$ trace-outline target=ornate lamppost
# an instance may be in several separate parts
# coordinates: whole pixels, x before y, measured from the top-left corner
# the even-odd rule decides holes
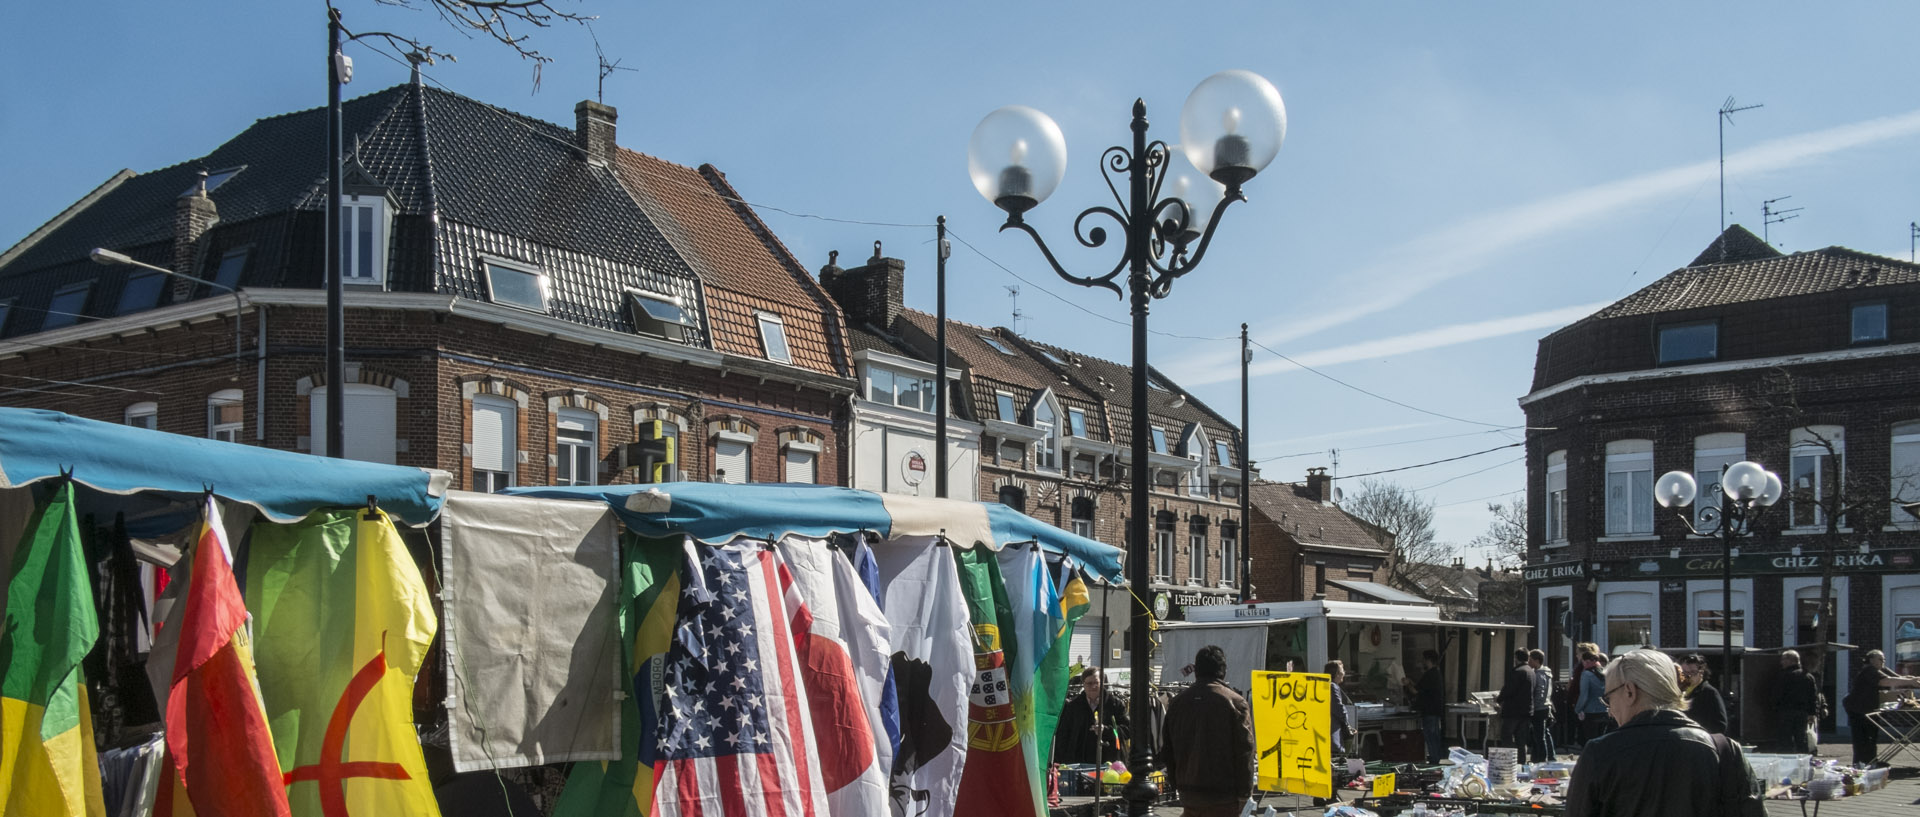
[[[1247,200],[1240,187],[1273,160],[1285,136],[1286,117],[1282,97],[1269,81],[1249,71],[1231,70],[1207,78],[1191,93],[1182,111],[1179,148],[1147,138],[1148,122],[1143,99],[1133,103],[1131,148],[1112,145],[1101,154],[1100,167],[1116,205],[1090,207],[1075,217],[1073,233],[1083,247],[1098,248],[1108,243],[1107,229],[1085,223],[1096,216],[1113,220],[1125,238],[1120,258],[1106,274],[1082,277],[1068,273],[1024,215],[1052,193],[1065,173],[1065,141],[1057,124],[1041,112],[1020,105],[994,110],[976,127],[969,144],[969,171],[978,192],[1008,214],[1001,228],[1027,232],[1058,276],[1076,285],[1107,289],[1132,299],[1132,383],[1131,508],[1128,522],[1127,577],[1136,594],[1149,588],[1149,518],[1147,320],[1149,300],[1167,296],[1174,280],[1192,271],[1202,261],[1223,213],[1231,203]],[[1131,711],[1134,723],[1150,723],[1150,612],[1136,595],[1130,618]],[[1152,748],[1144,738],[1134,742],[1128,764],[1133,776],[1124,793],[1132,816],[1149,815],[1159,790],[1147,778],[1154,766]],[[1125,195],[1116,183],[1116,175],[1125,178]],[[1115,280],[1125,271],[1125,289]]]
[[[1719,483],[1707,486],[1708,495],[1719,499],[1718,505],[1698,509],[1698,522],[1684,510],[1677,514],[1690,533],[1699,536],[1720,536],[1722,543],[1722,673],[1730,690],[1733,668],[1731,579],[1735,540],[1753,533],[1753,523],[1783,494],[1783,484],[1778,475],[1753,462],[1741,461],[1723,468]],[[1690,507],[1699,493],[1699,486],[1693,475],[1683,471],[1673,471],[1665,474],[1655,483],[1654,498],[1662,507],[1680,509]],[[1751,624],[1743,621],[1742,631]]]

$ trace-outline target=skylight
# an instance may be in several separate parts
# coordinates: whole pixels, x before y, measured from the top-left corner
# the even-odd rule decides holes
[[[790,363],[791,359],[782,321],[778,316],[771,313],[757,313],[756,317],[760,332],[764,352],[768,359],[777,362]]]
[[[242,165],[209,172],[206,179],[206,189],[209,194],[221,185],[246,168],[246,166]],[[195,193],[199,185],[198,179],[179,195],[182,197],[189,196]]]
[[[1063,366],[1070,365],[1055,352],[1041,347],[1041,351],[1044,356],[1055,363]]]
[[[489,261],[486,265],[490,294],[494,302],[540,311],[546,311],[546,288],[544,278],[538,271],[511,266],[503,263]]]
[[[677,341],[684,342],[687,328],[692,325],[691,319],[677,298],[636,290],[628,290],[628,299],[631,304],[636,331]]]
[[[158,304],[167,276],[157,272],[142,272],[131,275],[123,286],[116,314],[124,315],[154,308]]]
[[[992,348],[1001,353],[1008,356],[1016,356],[1016,353],[1006,346],[999,339],[986,335],[977,336],[985,343]]]
[[[42,327],[42,331],[73,325],[84,317],[83,311],[86,305],[92,281],[71,284],[62,287],[54,293],[47,309]]]

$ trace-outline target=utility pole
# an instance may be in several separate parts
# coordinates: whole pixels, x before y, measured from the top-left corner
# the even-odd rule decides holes
[[[327,122],[328,180],[322,243],[327,291],[326,336],[327,344],[326,457],[344,458],[344,423],[345,357],[342,258],[343,215],[342,202],[343,145],[341,87],[346,80],[347,61],[341,49],[341,18],[338,9],[329,9],[328,44],[328,113]]]
[[[1241,420],[1239,436],[1240,482],[1240,518],[1239,529],[1241,594],[1240,601],[1248,604],[1252,599],[1252,587],[1250,574],[1252,529],[1250,513],[1250,496],[1251,490],[1249,448],[1249,364],[1251,356],[1248,325],[1244,322],[1241,327]]]
[[[937,243],[936,273],[937,277],[937,315],[936,346],[937,370],[935,388],[936,417],[935,444],[935,494],[937,498],[949,498],[947,420],[949,402],[947,394],[948,370],[947,366],[946,261],[950,253],[950,246],[946,237],[945,217],[941,214],[936,221]]]

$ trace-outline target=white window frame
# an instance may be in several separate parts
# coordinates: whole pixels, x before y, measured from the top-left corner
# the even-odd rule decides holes
[[[517,260],[488,255],[480,255],[483,276],[486,282],[488,300],[494,304],[544,314],[550,312],[551,292],[550,279],[539,265]],[[538,307],[499,298],[493,278],[495,267],[530,275],[534,278],[540,302]]]
[[[1070,528],[1073,533],[1088,539],[1095,539],[1095,521],[1092,515],[1097,509],[1091,499],[1077,498],[1069,503]],[[1090,516],[1084,517],[1074,515],[1083,501]]]
[[[1720,649],[1722,645],[1718,641],[1706,642],[1701,636],[1699,625],[1699,613],[1721,610],[1718,606],[1723,582],[1717,578],[1689,579],[1686,584],[1687,602],[1687,645],[1695,649]],[[1741,617],[1740,627],[1733,646],[1739,649],[1745,648],[1755,632],[1753,582],[1751,578],[1735,578],[1732,583],[1733,599],[1732,610]]]
[[[343,398],[346,402],[344,455],[349,459],[386,464],[397,464],[398,412],[396,390],[376,385],[353,382],[346,384]],[[315,386],[309,394],[309,447],[312,454],[325,454],[326,446],[328,386]],[[370,414],[365,405],[355,398],[382,397],[386,403],[374,410],[381,411],[389,422],[388,427],[371,432],[366,429]]]
[[[1050,473],[1060,472],[1061,427],[1061,415],[1051,396],[1044,396],[1033,404],[1033,428],[1041,432],[1033,447],[1033,470]]]
[[[1543,547],[1562,547],[1569,544],[1566,515],[1567,495],[1567,451],[1558,449],[1547,456],[1544,488],[1545,492]]]
[[[1607,444],[1605,479],[1605,521],[1603,529],[1606,537],[1652,537],[1654,532],[1653,491],[1654,458],[1651,440],[1638,439],[1613,441]],[[1625,518],[1621,524],[1615,524],[1615,501],[1627,503],[1623,510]],[[1643,480],[1636,479],[1635,474],[1645,475]],[[1636,481],[1643,481],[1645,486],[1636,486]]]
[[[1153,526],[1156,569],[1155,579],[1164,583],[1171,581],[1175,566],[1175,541],[1177,520],[1169,519],[1166,527],[1160,527],[1160,517],[1157,513],[1150,521]]]
[[[577,409],[560,409],[556,415],[553,440],[555,464],[553,471],[553,485],[598,485],[599,470],[600,418],[596,412]],[[579,477],[584,456],[584,480]]]
[[[346,195],[341,196],[341,275],[343,284],[385,287],[392,216],[392,210],[385,196],[376,194]],[[371,270],[360,264],[355,240],[360,235],[359,228],[364,220],[371,229]],[[365,220],[360,217],[363,212],[371,214]]]
[[[1018,422],[1018,411],[1013,393],[1004,391],[995,391],[995,398],[996,411],[1000,420],[1008,422]]]
[[[1920,501],[1920,421],[1894,423],[1890,428],[1889,481],[1891,500],[1889,528],[1907,530],[1920,529],[1920,520],[1905,511],[1902,504]]]
[[[207,438],[237,443],[241,442],[245,429],[245,392],[240,389],[224,389],[209,395],[206,402],[207,410]],[[221,422],[219,416],[219,409],[227,406],[237,406],[240,413],[240,419],[236,421]]]
[[[1845,427],[1828,425],[1794,428],[1790,434],[1790,454],[1785,489],[1788,506],[1787,524],[1790,532],[1824,532],[1827,522],[1825,509],[1811,502],[1811,521],[1804,524],[1797,522],[1798,510],[1796,496],[1801,487],[1797,476],[1801,459],[1810,459],[1816,462],[1810,481],[1810,489],[1817,498],[1827,496],[1826,485],[1817,461],[1831,454],[1835,461],[1830,464],[1830,473],[1842,483],[1835,487],[1835,491],[1843,490],[1845,469]],[[1848,530],[1846,520],[1841,519],[1840,530]],[[1831,452],[1821,438],[1831,442]]]
[[[1221,562],[1222,566],[1220,584],[1229,587],[1234,586],[1239,579],[1238,572],[1239,565],[1238,560],[1239,525],[1231,521],[1221,523]]]
[[[1882,578],[1882,638],[1888,666],[1898,672],[1908,673],[1915,670],[1899,666],[1901,655],[1899,651],[1898,626],[1903,618],[1920,618],[1920,575],[1910,574],[1906,575],[1884,574]],[[1896,608],[1895,599],[1912,599],[1914,607],[1906,608]]]
[[[790,442],[781,447],[782,482],[801,484],[819,484],[819,446],[810,443]],[[794,480],[794,469],[797,457],[804,460],[811,478],[804,480]]]
[[[1694,522],[1695,528],[1706,528],[1710,523],[1710,517],[1719,514],[1721,491],[1707,490],[1720,482],[1724,467],[1745,460],[1745,434],[1738,432],[1722,432],[1695,437],[1693,473],[1699,493],[1693,504]]]
[[[1206,527],[1197,527],[1191,519],[1188,523],[1188,552],[1189,560],[1188,583],[1196,585],[1204,584],[1206,573],[1206,540],[1208,535]]]
[[[1602,583],[1599,589],[1597,610],[1598,632],[1593,640],[1601,645],[1602,651],[1612,655],[1621,654],[1620,645],[1612,644],[1609,629],[1609,616],[1616,611],[1615,604],[1625,608],[1626,596],[1644,597],[1649,609],[1645,615],[1650,615],[1648,643],[1634,646],[1646,646],[1659,643],[1661,633],[1659,586],[1658,581],[1641,581],[1637,582],[1612,582]],[[1643,615],[1637,611],[1619,610],[1622,615]]]
[[[792,360],[790,344],[784,330],[784,322],[778,314],[762,311],[755,313],[757,327],[759,331],[763,354],[770,361],[792,364]],[[777,339],[778,355],[775,348],[776,344],[770,341]]]
[[[157,430],[157,403],[152,401],[135,402],[126,407],[123,413],[123,425],[152,430]],[[145,422],[135,422],[141,419]]]
[[[1066,433],[1070,436],[1088,438],[1087,414],[1085,409],[1076,407],[1068,407],[1067,414]]]
[[[472,445],[471,490],[488,493],[516,485],[519,448],[518,425],[522,409],[517,401],[492,395],[476,395],[468,401],[474,440]],[[479,456],[480,450],[478,413],[481,406],[504,410],[505,422],[501,430],[502,435],[500,461],[505,470],[483,468]]]
[[[752,471],[753,451],[755,440],[750,436],[724,432],[720,432],[715,435],[709,481],[730,484],[744,484],[752,482]],[[740,451],[739,458],[743,463],[737,475],[720,468],[723,447],[738,446]]]

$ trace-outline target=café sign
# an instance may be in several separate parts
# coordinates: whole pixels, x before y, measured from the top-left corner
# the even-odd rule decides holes
[[[1603,564],[1597,572],[1603,577],[1620,578],[1666,576],[1718,576],[1727,568],[1721,555],[1699,555],[1676,558],[1656,557]],[[1731,571],[1739,575],[1816,573],[1826,569],[1827,557],[1823,552],[1804,552],[1798,555],[1790,553],[1746,553],[1733,557]],[[1911,571],[1920,563],[1920,552],[1912,549],[1894,550],[1873,550],[1864,553],[1854,550],[1833,554],[1833,565],[1836,570],[1863,572]]]

